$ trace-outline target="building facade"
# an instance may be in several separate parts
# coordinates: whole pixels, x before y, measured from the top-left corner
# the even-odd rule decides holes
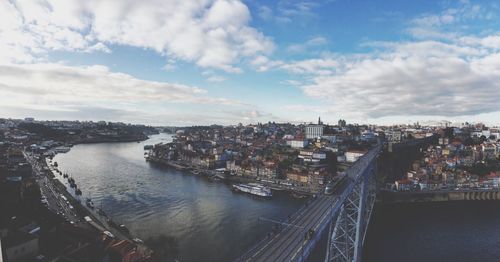
[[[323,135],[323,131],[324,129],[323,125],[308,125],[305,127],[305,131],[306,139],[313,139],[319,137],[320,137]]]

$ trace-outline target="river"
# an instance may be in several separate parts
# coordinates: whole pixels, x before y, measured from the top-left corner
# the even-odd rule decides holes
[[[272,200],[262,200],[243,194],[234,194],[226,184],[211,182],[205,179],[146,162],[144,158],[144,145],[171,141],[171,135],[161,134],[142,142],[88,144],[76,145],[67,153],[58,155],[53,159],[58,162],[60,171],[69,173],[75,179],[85,198],[89,194],[96,205],[103,208],[114,220],[126,225],[134,235],[144,240],[158,252],[167,257],[174,255],[181,261],[231,261],[265,236],[273,225],[258,220],[259,216],[280,220],[293,213],[304,204],[304,200],[294,199],[285,193],[275,192]],[[500,202],[471,201],[467,202],[428,203],[404,205],[377,206],[373,215],[365,245],[364,259],[371,262],[454,261],[458,262],[481,261],[500,261]],[[322,261],[323,249],[314,253],[310,261]]]
[[[447,202],[400,204],[385,206],[377,206],[373,215],[365,246],[365,255],[366,261],[381,262],[418,262],[422,261],[431,262],[454,261],[452,262],[488,261],[495,262],[500,260],[500,202],[488,201],[458,201],[454,202]]]
[[[204,178],[195,176],[146,162],[144,158],[144,145],[171,141],[171,135],[160,134],[151,136],[148,140],[141,142],[86,144],[76,145],[67,153],[55,155],[54,161],[58,162],[60,170],[69,174],[74,178],[84,197],[90,196],[97,207],[102,207],[115,221],[125,224],[134,235],[144,240],[158,253],[170,259],[173,255],[181,261],[231,261],[265,236],[271,230],[272,224],[260,221],[258,217],[263,217],[280,220],[285,218],[301,207],[306,200],[295,199],[283,192],[273,192],[274,196],[269,200],[258,199],[249,195],[233,193],[228,185],[223,183],[211,182]]]

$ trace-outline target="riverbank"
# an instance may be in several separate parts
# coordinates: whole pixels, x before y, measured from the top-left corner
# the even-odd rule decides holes
[[[222,180],[217,181],[204,175],[191,175],[190,172],[180,171],[174,168],[144,161],[144,145],[171,142],[171,134],[152,135],[149,140],[138,143],[112,143],[76,145],[67,153],[57,155],[54,159],[59,165],[59,169],[72,175],[85,195],[89,192],[97,206],[102,206],[106,213],[116,221],[125,224],[133,234],[143,240],[147,246],[152,248],[161,261],[172,261],[176,259],[183,262],[207,261],[232,261],[269,233],[273,225],[258,219],[262,217],[280,221],[295,213],[308,199],[298,199],[283,191],[275,191],[271,200],[233,192],[228,184]]]
[[[312,188],[307,186],[295,185],[286,180],[276,179],[270,180],[247,176],[234,175],[228,172],[221,171],[198,167],[189,166],[179,162],[170,161],[156,158],[147,154],[145,157],[146,161],[176,169],[176,170],[193,175],[205,177],[209,179],[224,181],[231,184],[240,183],[259,183],[277,191],[283,191],[288,192],[297,196],[312,196],[320,192],[322,188]]]
[[[88,138],[84,140],[76,140],[72,143],[74,144],[82,144],[101,143],[105,143],[126,142],[139,142],[147,140],[149,138],[146,134],[141,136],[133,136],[113,137],[102,137]]]
[[[44,159],[41,161],[44,165],[42,169],[50,171],[45,175],[49,176],[48,182],[55,191],[53,197],[57,199],[59,196],[67,201],[68,205],[77,217],[78,221],[69,221],[76,226],[90,226],[104,234],[118,240],[126,240],[135,246],[138,253],[142,258],[151,258],[155,253],[139,239],[132,235],[127,228],[113,221],[102,209],[95,207],[91,208],[83,204],[81,198],[75,194],[73,194],[69,191],[71,187],[66,186],[61,180],[60,178],[65,179],[62,172],[58,170],[56,165],[49,159]],[[76,191],[77,186],[73,189]],[[75,182],[79,182],[77,178]],[[105,232],[110,232],[110,234]]]

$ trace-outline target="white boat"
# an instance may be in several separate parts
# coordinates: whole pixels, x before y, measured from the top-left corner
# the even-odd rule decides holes
[[[236,191],[243,192],[263,197],[271,197],[272,195],[271,189],[260,184],[252,183],[248,183],[250,184],[237,184],[233,185],[233,189]]]

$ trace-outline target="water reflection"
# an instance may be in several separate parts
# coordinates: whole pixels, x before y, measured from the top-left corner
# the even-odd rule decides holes
[[[272,200],[259,200],[246,195],[233,193],[227,185],[208,181],[199,177],[183,174],[175,170],[148,163],[144,159],[143,145],[170,141],[170,136],[162,134],[140,143],[111,143],[76,145],[67,154],[59,154],[55,158],[63,172],[67,172],[75,179],[85,198],[90,194],[96,206],[101,206],[113,219],[126,225],[133,234],[144,240],[152,239],[160,243],[159,247],[177,246],[178,258],[182,261],[228,261],[233,259],[267,234],[272,225],[258,222],[258,217],[266,217],[276,219],[284,219],[300,207],[305,200],[292,199],[287,193],[276,192]],[[175,239],[176,245],[170,245],[171,239]]]

